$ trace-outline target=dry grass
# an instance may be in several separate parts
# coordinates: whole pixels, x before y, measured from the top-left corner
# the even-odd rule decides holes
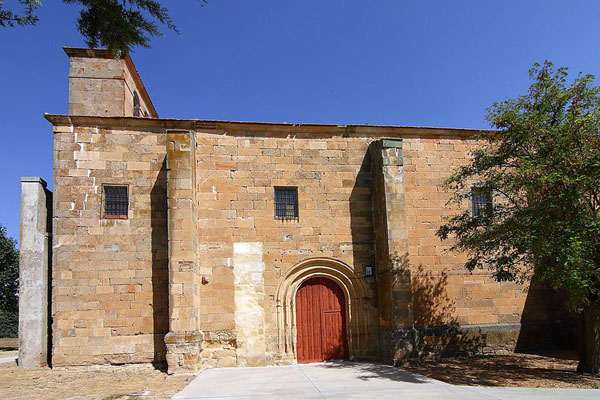
[[[42,400],[57,399],[72,399],[122,400],[145,399],[169,399],[176,393],[183,389],[194,377],[193,375],[178,375],[170,376],[150,366],[85,367],[22,369],[11,363],[0,364],[0,399],[38,399]]]
[[[458,385],[483,386],[566,388],[600,388],[600,379],[588,375],[576,373],[577,361],[576,354],[569,352],[555,353],[543,355],[523,354],[499,355],[486,355],[467,357],[457,357],[434,361],[424,361],[405,369],[449,383]]]

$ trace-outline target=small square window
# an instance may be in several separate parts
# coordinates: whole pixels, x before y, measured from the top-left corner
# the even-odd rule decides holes
[[[490,191],[482,188],[473,187],[471,192],[472,208],[472,214],[474,218],[478,218],[484,216],[490,216],[493,210],[492,197]]]
[[[280,219],[299,219],[298,204],[298,191],[297,187],[275,187],[275,218]]]
[[[128,186],[104,186],[104,218],[128,219]]]

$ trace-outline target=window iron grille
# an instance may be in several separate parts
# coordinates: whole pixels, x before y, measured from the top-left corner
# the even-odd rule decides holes
[[[115,218],[126,219],[128,216],[128,188],[125,186],[104,186],[105,202],[105,218]]]
[[[298,191],[296,187],[275,187],[275,218],[280,219],[299,219],[298,204]]]
[[[493,207],[491,193],[487,190],[480,188],[472,188],[471,198],[472,202],[472,214],[474,218],[478,218],[486,215],[490,215],[492,211]]]

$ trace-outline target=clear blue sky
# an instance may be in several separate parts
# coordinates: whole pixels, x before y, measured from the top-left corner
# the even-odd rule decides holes
[[[599,74],[600,2],[571,0],[448,0],[442,1],[366,0],[211,0],[202,8],[197,0],[164,1],[181,32],[154,40],[152,49],[136,49],[132,56],[160,116],[169,117],[287,122],[356,123],[485,128],[484,111],[492,102],[521,94],[528,88],[528,70],[534,62],[549,60],[574,72]],[[0,223],[6,226],[11,237],[19,238],[19,176],[40,176],[52,184],[52,132],[42,113],[67,113],[67,60],[61,46],[85,46],[75,26],[78,9],[56,0],[46,0],[39,14],[41,20],[36,27],[0,28],[0,123],[2,169],[0,173]]]

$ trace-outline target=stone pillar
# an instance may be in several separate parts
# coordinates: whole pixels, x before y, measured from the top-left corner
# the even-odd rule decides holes
[[[51,193],[46,188],[46,182],[40,178],[34,177],[22,177],[21,182],[20,256],[19,261],[19,348],[18,363],[20,367],[31,368],[35,367],[48,366],[48,332],[49,320],[48,300],[49,280],[49,232],[51,232],[51,206]]]
[[[402,139],[383,139],[371,144],[370,151],[373,179],[373,210],[376,247],[376,267],[380,320],[380,356],[386,361],[396,363],[409,357],[413,350],[412,327],[413,321],[409,263],[408,256],[408,232],[405,205],[405,190],[402,145]]]
[[[199,368],[202,337],[199,327],[199,300],[200,276],[198,270],[198,238],[197,205],[195,178],[195,142],[193,132],[183,131],[168,132],[167,149],[167,177],[169,256],[169,332],[165,337],[167,356],[168,372],[172,373],[181,370],[195,370]]]
[[[264,273],[265,265],[263,261],[263,245],[259,242],[233,243],[234,256],[233,260],[234,282],[235,315],[237,346],[236,352],[237,364],[241,366],[261,366],[266,365],[265,316],[264,307]]]

